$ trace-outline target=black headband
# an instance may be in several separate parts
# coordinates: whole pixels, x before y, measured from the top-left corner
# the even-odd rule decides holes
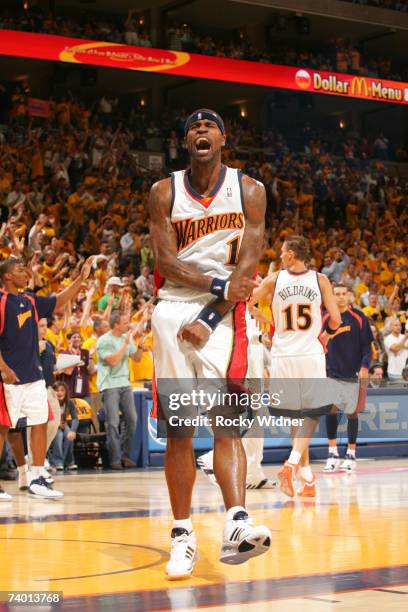
[[[189,130],[191,125],[196,122],[206,119],[215,122],[220,130],[222,134],[225,134],[225,128],[224,123],[220,115],[214,111],[210,109],[198,109],[191,114],[187,119],[185,123],[185,136]]]

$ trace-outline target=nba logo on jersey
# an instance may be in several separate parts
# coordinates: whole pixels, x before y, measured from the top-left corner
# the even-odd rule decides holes
[[[231,187],[227,187],[227,195],[228,197],[232,197],[232,189]]]

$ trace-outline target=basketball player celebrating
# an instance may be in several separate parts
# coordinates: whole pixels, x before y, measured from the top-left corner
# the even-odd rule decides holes
[[[297,493],[302,497],[315,497],[315,480],[309,464],[309,444],[319,420],[319,416],[332,410],[330,404],[318,404],[323,391],[321,383],[313,380],[326,378],[325,352],[319,337],[322,330],[322,318],[321,309],[323,303],[329,315],[326,330],[326,334],[333,335],[341,323],[339,310],[329,281],[326,276],[308,269],[306,263],[309,258],[309,246],[307,240],[300,236],[291,236],[282,244],[281,259],[283,270],[276,272],[264,279],[260,285],[253,293],[250,304],[269,298],[272,306],[273,330],[270,376],[274,379],[295,379],[299,380],[300,394],[299,401],[286,408],[292,415],[304,418],[302,426],[297,429],[292,429],[292,450],[288,459],[278,474],[282,491],[290,497],[295,496],[295,477],[300,467],[301,486]],[[297,386],[291,383],[288,386],[289,392],[293,388]]]
[[[7,259],[0,264],[0,278],[3,288],[0,294],[0,370],[8,416],[13,429],[20,417],[27,417],[27,425],[32,426],[31,435],[31,445],[33,464],[27,477],[29,494],[42,498],[57,499],[63,497],[63,493],[52,489],[45,479],[43,474],[46,451],[46,437],[48,416],[49,412],[46,386],[40,362],[38,332],[38,319],[51,316],[55,308],[60,308],[78,294],[84,281],[88,278],[94,258],[90,256],[84,264],[78,278],[70,285],[56,295],[41,297],[25,291],[29,280],[29,271],[21,260],[14,258]],[[0,427],[0,456],[9,426],[1,422]],[[0,488],[0,500],[8,501],[12,498]]]
[[[221,163],[221,150],[226,140],[223,120],[215,111],[200,108],[186,119],[185,134],[191,165],[189,169],[173,173],[170,179],[161,180],[152,187],[150,198],[151,234],[157,269],[162,279],[152,320],[155,372],[159,386],[161,379],[224,379],[229,376],[244,379],[247,370],[246,301],[255,285],[252,279],[260,254],[264,231],[265,189],[260,183]],[[271,533],[265,526],[252,527],[245,508],[246,458],[239,435],[214,436],[214,473],[221,488],[227,512],[220,561],[231,564],[239,564],[269,549]],[[190,575],[197,557],[197,545],[190,516],[192,494],[196,471],[192,442],[193,430],[180,437],[168,435],[165,472],[174,519],[170,560],[165,568],[169,579],[185,578]]]

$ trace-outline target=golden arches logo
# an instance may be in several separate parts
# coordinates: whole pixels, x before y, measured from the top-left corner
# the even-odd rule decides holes
[[[113,67],[127,64],[126,68],[132,70],[155,72],[160,72],[175,69],[189,62],[191,58],[188,53],[176,51],[162,51],[157,49],[147,48],[141,48],[136,50],[128,45],[105,42],[96,42],[92,43],[86,43],[66,48],[60,52],[59,57],[60,61],[72,63],[89,63],[81,61],[80,56],[84,55],[87,60],[92,60],[93,57],[103,58],[109,67]],[[146,66],[145,63],[151,64]]]
[[[369,87],[365,77],[354,77],[351,82],[351,87],[350,92],[352,96],[356,96],[368,97],[370,96]]]

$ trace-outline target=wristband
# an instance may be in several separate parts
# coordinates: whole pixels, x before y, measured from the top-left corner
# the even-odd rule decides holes
[[[339,328],[334,329],[330,328],[328,324],[325,331],[329,335],[334,335],[338,329]]]
[[[198,315],[197,320],[203,323],[213,331],[216,330],[215,329],[222,319],[222,317],[217,310],[210,306],[205,306]]]
[[[217,297],[223,299],[227,300],[228,288],[230,283],[226,280],[217,278],[213,278],[210,288],[210,292]]]

